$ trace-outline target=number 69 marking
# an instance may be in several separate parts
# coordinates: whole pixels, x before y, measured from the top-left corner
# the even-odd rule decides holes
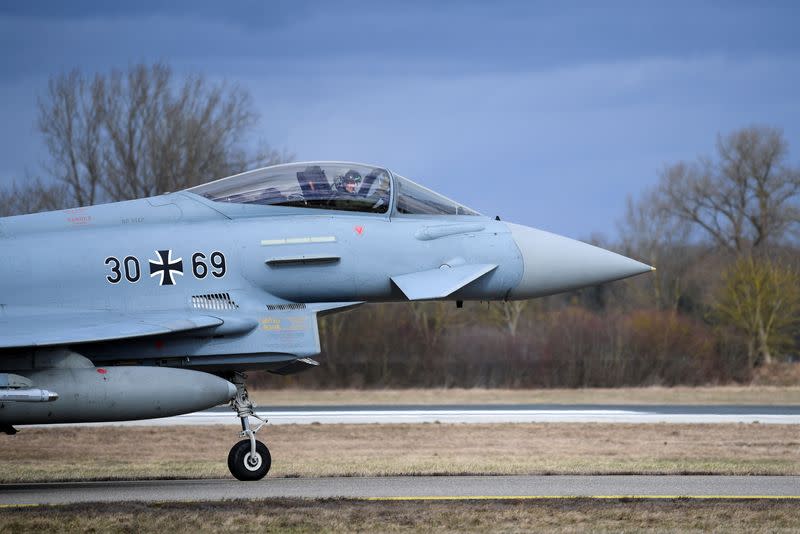
[[[222,278],[226,273],[226,262],[224,254],[218,251],[213,251],[210,256],[209,261],[211,268],[211,275],[217,278]],[[202,252],[197,252],[192,255],[192,271],[195,277],[199,279],[205,278],[209,272],[209,267],[206,263],[206,257]]]

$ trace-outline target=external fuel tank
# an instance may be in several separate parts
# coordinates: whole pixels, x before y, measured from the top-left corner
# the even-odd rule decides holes
[[[230,401],[236,394],[235,384],[212,374],[191,370],[156,367],[112,367],[52,368],[18,373],[31,381],[35,387],[57,393],[58,398],[50,402],[34,402],[0,401],[0,424],[39,424],[137,420],[173,416],[210,408]]]

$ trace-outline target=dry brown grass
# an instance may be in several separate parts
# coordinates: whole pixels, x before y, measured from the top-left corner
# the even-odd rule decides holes
[[[769,365],[762,365],[755,371],[752,383],[757,386],[763,386],[767,385],[778,386],[797,386],[800,382],[800,365],[795,363],[783,362],[774,362]]]
[[[552,389],[517,390],[513,389],[442,389],[407,389],[361,390],[345,389],[329,390],[281,389],[273,390],[252,390],[250,396],[261,406],[360,404],[506,404],[529,403],[584,404],[750,404],[779,405],[800,404],[800,386],[721,386],[717,387],[679,387]]]
[[[214,532],[267,531],[324,533],[329,532],[573,532],[580,531],[603,532],[639,531],[650,532],[800,532],[800,507],[792,501],[697,501],[675,500],[651,501],[601,501],[582,499],[536,501],[436,502],[372,502],[345,500],[311,500],[278,499],[262,501],[229,501],[210,503],[162,503],[158,504],[122,503],[111,506],[96,506],[91,504],[4,509],[0,515],[0,533],[81,531],[102,532]]]
[[[429,474],[566,474],[631,473],[800,474],[800,429],[794,425],[726,424],[698,425],[658,424],[513,424],[289,425],[267,428],[259,435],[272,450],[273,466],[270,477]],[[14,436],[0,436],[0,482],[97,479],[178,478],[229,478],[225,461],[229,448],[236,438],[235,426],[211,426],[207,427],[101,427],[29,428]]]

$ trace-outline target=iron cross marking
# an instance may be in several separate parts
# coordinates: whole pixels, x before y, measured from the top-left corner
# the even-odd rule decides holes
[[[149,260],[150,272],[150,276],[153,277],[160,275],[160,286],[170,285],[174,285],[175,281],[173,275],[183,275],[183,265],[182,258],[178,258],[174,260],[171,257],[171,250],[160,250],[155,252],[159,258],[158,260]]]

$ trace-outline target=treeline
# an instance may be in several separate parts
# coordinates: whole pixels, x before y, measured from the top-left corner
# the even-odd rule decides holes
[[[490,303],[465,303],[463,310],[452,303],[377,304],[323,319],[321,369],[283,378],[255,375],[253,384],[268,387],[494,387],[517,388],[544,387],[601,387],[723,383],[749,380],[751,371],[742,339],[735,333],[672,311],[658,310],[593,310],[563,298],[550,298],[521,304],[518,331],[512,336],[506,324],[499,323],[500,308],[517,304]]]
[[[753,126],[718,136],[715,153],[665,165],[656,185],[630,200],[620,223],[618,241],[594,243],[658,267],[655,273],[562,295],[527,302],[465,303],[463,310],[442,302],[371,305],[321,318],[322,370],[283,378],[263,374],[252,378],[270,387],[301,385],[320,387],[450,386],[471,387],[562,387],[697,384],[748,381],[756,369],[778,360],[796,359],[800,350],[800,168],[789,160],[789,144],[778,128]],[[208,82],[201,74],[178,80],[166,64],[154,64],[91,75],[76,71],[53,77],[39,100],[37,127],[50,154],[42,178],[30,177],[0,192],[0,216],[136,198],[180,189],[259,166],[290,160],[293,156],[246,142],[260,121],[247,91],[234,85]]]

